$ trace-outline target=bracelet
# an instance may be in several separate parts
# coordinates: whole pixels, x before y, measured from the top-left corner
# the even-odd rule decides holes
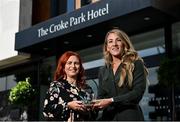
[[[111,98],[111,101],[114,102],[114,100],[115,99]]]

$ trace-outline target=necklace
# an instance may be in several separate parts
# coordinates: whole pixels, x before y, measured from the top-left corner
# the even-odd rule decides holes
[[[68,83],[74,86],[76,86],[76,79],[75,78],[67,77],[66,80]]]
[[[76,86],[76,81],[68,81],[68,83],[74,86]]]

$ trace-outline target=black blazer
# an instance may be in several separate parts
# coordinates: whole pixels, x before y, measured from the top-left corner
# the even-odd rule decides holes
[[[122,67],[122,65],[119,66],[114,76],[113,71],[114,70],[110,67],[112,66],[104,66],[100,68],[99,73],[99,83],[98,98],[100,99],[105,98],[109,98],[113,97],[114,101],[113,104],[112,104],[103,110],[102,119],[103,120],[142,120],[144,119],[143,114],[139,105],[140,100],[141,100],[143,95],[145,91],[146,85],[146,78],[144,66],[143,62],[139,60],[138,60],[134,62],[135,68],[133,72],[133,84],[131,89],[126,85],[125,85],[122,87],[118,87],[117,82],[118,82],[120,78],[120,74]]]

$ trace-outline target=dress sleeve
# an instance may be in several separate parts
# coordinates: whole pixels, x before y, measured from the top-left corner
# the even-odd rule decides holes
[[[44,117],[48,120],[64,120],[66,116],[67,116],[69,112],[68,112],[69,110],[67,106],[67,101],[66,103],[63,99],[63,95],[62,97],[63,94],[61,94],[62,90],[62,88],[58,86],[56,82],[52,82],[50,85],[50,87],[47,92],[46,95],[44,102],[44,104],[43,109],[44,107],[43,113]]]
[[[104,98],[105,94],[104,95],[105,92],[104,91],[103,84],[102,83],[104,74],[103,71],[105,71],[105,67],[101,67],[99,70],[98,75],[99,84],[98,89],[98,99],[100,99]]]
[[[135,68],[133,72],[133,84],[132,89],[127,92],[127,93],[120,95],[116,97],[114,97],[114,102],[116,105],[116,103],[120,105],[121,103],[121,105],[126,104],[138,104],[140,100],[141,100],[146,88],[146,78],[144,66],[143,62],[139,60],[135,61]]]

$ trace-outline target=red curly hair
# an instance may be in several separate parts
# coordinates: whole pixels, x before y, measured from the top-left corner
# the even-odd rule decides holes
[[[76,56],[79,60],[80,66],[80,70],[77,76],[77,85],[81,87],[83,87],[85,83],[84,76],[85,71],[83,65],[82,66],[82,61],[79,54],[75,52],[71,51],[67,51],[59,58],[58,63],[58,65],[54,75],[54,80],[57,81],[62,78],[66,77],[66,74],[64,68],[65,70],[65,65],[68,59],[72,56]]]

